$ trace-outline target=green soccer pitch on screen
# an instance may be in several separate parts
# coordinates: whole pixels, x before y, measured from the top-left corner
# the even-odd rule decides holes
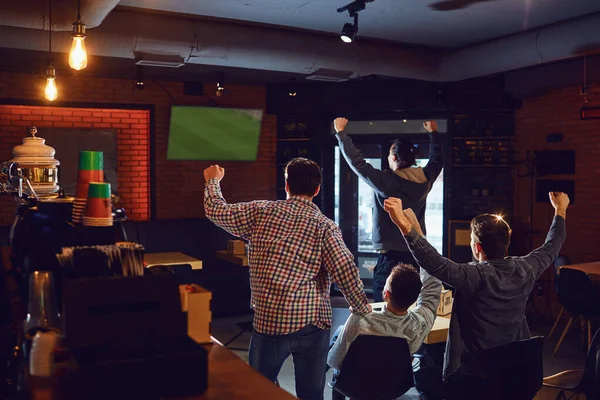
[[[248,161],[255,161],[257,156],[262,116],[262,110],[200,107],[172,106],[171,111],[167,156],[167,160]]]

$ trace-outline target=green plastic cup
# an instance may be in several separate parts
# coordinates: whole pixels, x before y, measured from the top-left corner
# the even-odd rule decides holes
[[[111,190],[110,183],[98,182],[90,182],[88,190],[88,199],[111,199]]]
[[[94,170],[103,170],[103,152],[97,151],[80,151],[79,156],[79,170],[93,171]]]

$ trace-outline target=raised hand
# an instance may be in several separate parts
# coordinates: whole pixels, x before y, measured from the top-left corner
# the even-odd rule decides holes
[[[348,123],[348,119],[339,117],[334,120],[334,128],[337,134],[338,133],[342,131],[343,131]]]
[[[216,179],[220,182],[224,176],[225,172],[224,168],[223,168],[218,165],[212,165],[210,166],[204,170],[204,177],[206,182],[207,182],[211,179]]]
[[[413,210],[409,208],[404,210],[404,213],[407,218],[410,222],[412,226],[417,232],[420,236],[424,236],[424,234],[421,227],[416,215]]]
[[[403,211],[401,199],[397,198],[390,197],[384,201],[384,208],[388,213],[393,222],[396,224],[403,234],[407,234],[412,229],[412,225],[410,221]]]
[[[555,210],[560,211],[566,211],[570,202],[569,196],[566,194],[562,192],[549,192],[549,195],[550,201]]]
[[[424,128],[430,133],[435,131],[436,132],[438,131],[437,122],[434,120],[430,120],[432,121],[427,121],[423,123]]]

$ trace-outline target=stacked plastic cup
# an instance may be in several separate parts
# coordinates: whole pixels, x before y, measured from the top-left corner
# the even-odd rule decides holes
[[[104,182],[103,167],[103,153],[98,151],[80,151],[79,156],[79,166],[76,193],[73,205],[72,219],[74,223],[81,224],[85,212],[89,187],[90,182]]]
[[[83,226],[94,226],[98,227],[103,226],[113,226],[111,188],[109,183],[99,182],[89,182],[88,189],[87,202],[85,215],[83,218]]]

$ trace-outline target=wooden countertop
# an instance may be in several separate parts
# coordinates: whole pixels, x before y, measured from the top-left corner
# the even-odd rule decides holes
[[[208,389],[204,394],[200,395],[172,398],[167,400],[251,400],[261,399],[276,400],[293,400],[297,398],[266,379],[230,350],[226,348],[213,338],[216,343],[203,345],[208,353]],[[56,400],[60,399],[47,384],[34,385],[31,391],[31,400]]]
[[[220,250],[216,252],[216,258],[225,261],[238,265],[247,267],[249,266],[248,257],[247,255],[237,255],[233,254],[227,250]]]
[[[230,350],[218,343],[203,345],[209,353],[209,379],[207,392],[202,395],[179,398],[172,400],[228,400],[232,399],[241,400],[253,400],[257,399],[280,400],[292,400],[297,398],[287,392],[266,379]]]
[[[149,253],[144,255],[144,259],[149,267],[156,265],[172,265],[189,264],[193,270],[197,270],[202,269],[202,261],[194,258],[183,253],[179,252],[166,252],[164,253]]]

